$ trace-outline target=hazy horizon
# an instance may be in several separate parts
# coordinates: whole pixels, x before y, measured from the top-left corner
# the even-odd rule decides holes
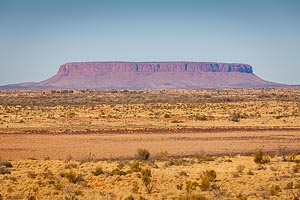
[[[56,74],[60,65],[69,62],[124,61],[135,62],[166,61],[244,63],[252,66],[256,75],[268,81],[290,84],[300,84],[300,67],[298,63],[298,58],[300,50],[300,1],[294,0],[284,0],[244,1],[234,0],[222,1],[214,0],[160,1],[156,0],[150,1],[135,0],[123,1],[119,0],[61,1],[57,0],[49,1],[30,0],[26,1],[8,0],[0,0],[0,58],[1,62],[0,85],[28,82],[36,82],[44,80]]]

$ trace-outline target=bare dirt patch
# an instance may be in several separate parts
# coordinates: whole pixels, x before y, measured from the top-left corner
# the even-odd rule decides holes
[[[259,147],[263,147],[265,151],[274,153],[281,147],[286,147],[287,151],[300,152],[300,130],[285,130],[227,131],[221,132],[220,130],[215,132],[211,131],[207,132],[191,132],[155,133],[143,132],[123,133],[119,134],[116,132],[92,134],[0,134],[0,148],[1,150],[0,157],[6,159],[26,159],[32,157],[40,159],[47,157],[54,159],[65,159],[70,156],[76,159],[80,159],[90,154],[96,159],[111,159],[130,158],[138,148],[148,148],[154,155],[164,150],[175,156],[185,156],[201,154],[216,155],[248,155],[252,153]]]

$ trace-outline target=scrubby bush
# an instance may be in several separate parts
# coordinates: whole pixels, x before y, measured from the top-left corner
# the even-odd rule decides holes
[[[213,170],[206,170],[206,171],[202,173],[200,186],[201,190],[204,190],[205,191],[209,189],[211,185],[211,182],[214,182],[217,176],[215,171]]]
[[[172,120],[171,123],[183,123],[183,121],[181,120]]]
[[[258,164],[265,164],[270,162],[270,158],[268,156],[264,155],[263,154],[262,148],[258,149],[254,156],[254,162]]]
[[[215,161],[215,158],[210,156],[202,156],[198,157],[198,162],[200,163],[204,162]]]
[[[10,170],[4,167],[1,167],[0,165],[0,174],[11,174]]]
[[[247,200],[248,199],[247,196],[245,196],[240,193],[240,194],[237,195],[237,199],[240,200]]]
[[[300,164],[299,163],[297,164],[294,166],[293,165],[292,171],[295,173],[299,173],[300,171]]]
[[[141,170],[140,163],[137,161],[132,162],[130,165],[129,164],[131,170],[134,172],[140,172]]]
[[[141,149],[140,147],[137,151],[137,153],[135,157],[136,157],[136,159],[140,160],[144,160],[144,161],[148,160],[150,156],[150,152],[146,149]]]
[[[71,170],[71,171],[66,172],[63,174],[63,178],[64,177],[70,182],[76,184],[74,183],[79,183],[84,180],[82,175],[81,174],[77,174],[77,173]]]
[[[148,194],[150,194],[152,192],[153,186],[152,184],[151,186],[151,180],[152,174],[151,169],[147,168],[146,169],[142,169],[141,171],[142,177],[141,176],[142,180],[142,181],[145,187]]]
[[[182,184],[177,184],[176,188],[179,190],[182,190],[183,188],[183,184],[181,183]]]
[[[169,156],[167,151],[162,151],[161,149],[160,153],[155,156],[155,159],[158,161],[165,161],[169,159]]]
[[[136,198],[135,199],[133,195],[131,195],[127,197],[123,200],[145,200],[147,199],[142,196],[140,196]]]
[[[182,171],[178,174],[181,176],[185,176],[188,177],[188,175],[186,171]]]
[[[126,175],[126,172],[119,169],[120,168],[116,168],[112,170],[112,174],[115,175],[120,175],[121,176]]]
[[[273,196],[278,196],[279,194],[280,191],[281,193],[281,190],[279,186],[277,185],[272,185],[270,189],[270,195]]]
[[[189,196],[191,194],[193,190],[196,190],[199,185],[197,182],[193,181],[194,182],[190,181],[186,181],[186,191]]]
[[[135,194],[138,194],[139,190],[139,187],[137,182],[135,180],[132,184],[131,192]]]
[[[199,121],[206,121],[207,119],[208,118],[204,115],[199,115],[201,116],[197,116],[193,119],[195,119],[195,121],[201,120]]]
[[[36,200],[36,197],[32,195],[31,195],[26,199],[31,200]]]
[[[78,165],[75,163],[68,163],[65,167],[65,169],[74,169],[78,168]]]
[[[100,166],[96,167],[94,171],[92,173],[93,175],[98,176],[102,174],[104,174],[102,167],[98,167]]]
[[[178,166],[183,166],[181,165],[186,166],[194,163],[194,161],[186,159],[181,158],[179,159],[171,159],[166,163],[165,164],[166,167],[173,166],[173,165]]]
[[[27,173],[27,177],[30,178],[34,179],[35,177],[36,179],[37,173],[36,175],[35,171],[28,171]]]
[[[240,115],[238,114],[233,114],[231,117],[231,121],[235,122],[239,122],[240,120]]]
[[[203,177],[207,177],[210,182],[216,181],[215,180],[217,176],[215,170],[205,170],[207,171],[203,172]]]
[[[255,174],[253,172],[250,168],[249,171],[248,170],[247,175],[251,175],[250,176]]]
[[[245,169],[245,166],[243,165],[238,165],[237,168],[236,168],[238,173],[242,174],[244,169]]]
[[[175,198],[178,200],[205,200],[208,198],[204,198],[206,197],[200,194],[191,194],[193,195],[186,194],[188,195],[177,197]]]
[[[133,196],[131,195],[127,197],[126,196],[125,200],[135,200]]]
[[[1,165],[5,166],[7,168],[12,168],[14,166],[10,163],[12,162],[5,161],[7,162],[2,162]]]
[[[170,118],[171,117],[170,114],[166,114],[168,113],[164,114],[164,118]]]

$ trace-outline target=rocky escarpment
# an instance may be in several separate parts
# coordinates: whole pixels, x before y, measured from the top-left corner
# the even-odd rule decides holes
[[[150,89],[173,88],[200,88],[245,87],[281,87],[285,85],[269,82],[261,79],[254,74],[251,66],[247,64],[231,63],[201,62],[73,62],[61,65],[57,74],[50,78],[44,81],[30,85],[25,87],[44,88],[79,89]]]
[[[149,72],[153,73],[158,72],[199,72],[197,73],[206,72],[234,72],[249,73],[253,73],[252,66],[245,64],[238,64],[218,63],[196,62],[84,62],[80,63],[68,63],[61,65],[58,73],[66,75],[72,73],[105,73],[128,72],[137,72],[135,73]]]

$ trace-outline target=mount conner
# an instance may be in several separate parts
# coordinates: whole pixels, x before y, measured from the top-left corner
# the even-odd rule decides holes
[[[56,75],[46,80],[35,83],[25,83],[2,86],[1,88],[8,89],[85,89],[172,89],[186,89],[209,88],[262,88],[283,87],[286,85],[267,81],[260,78],[253,73],[253,69],[251,65],[238,63],[197,62],[71,62],[61,65]]]

